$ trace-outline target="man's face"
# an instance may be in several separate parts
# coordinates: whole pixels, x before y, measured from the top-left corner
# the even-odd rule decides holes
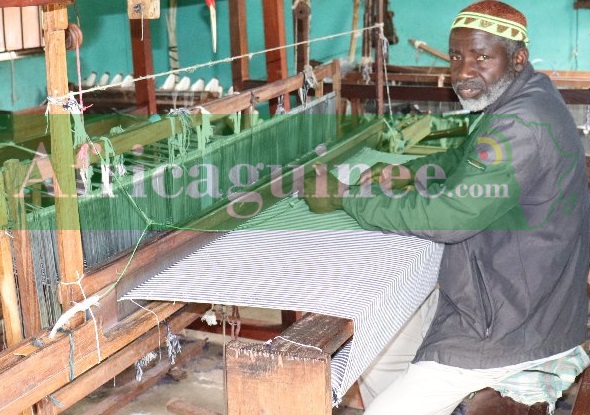
[[[463,107],[471,111],[481,111],[498,99],[516,76],[514,65],[509,59],[505,45],[499,37],[483,31],[466,28],[456,28],[451,31],[449,43],[449,54],[451,59],[450,68],[452,86],[459,98]]]

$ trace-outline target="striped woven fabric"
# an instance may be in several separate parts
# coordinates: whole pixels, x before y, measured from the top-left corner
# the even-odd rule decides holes
[[[353,339],[332,358],[332,381],[334,404],[338,404],[344,394],[421,304],[435,286],[443,249],[442,245],[416,238],[360,229],[356,222],[343,211],[322,215],[310,213],[305,202],[292,196],[283,200],[248,222],[240,229],[229,232],[185,258],[126,294],[122,299],[175,301],[232,305],[311,312],[351,319],[354,323],[355,332]]]

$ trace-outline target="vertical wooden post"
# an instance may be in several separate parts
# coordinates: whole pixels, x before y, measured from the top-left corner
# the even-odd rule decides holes
[[[293,22],[296,29],[295,34],[295,41],[297,42],[308,41],[310,33],[310,24],[311,8],[309,4],[303,1],[293,0],[294,5],[295,7],[293,11]],[[309,44],[303,44],[296,47],[296,68],[297,72],[302,72],[305,66],[309,64]]]
[[[8,209],[5,197],[4,178],[0,172],[0,297],[2,305],[2,311],[6,335],[6,342],[9,347],[17,343],[23,339],[23,335],[21,325],[21,321],[13,264],[12,250],[10,236],[7,232],[8,224]]]
[[[265,48],[269,49],[284,46],[286,45],[286,40],[284,6],[283,0],[263,0],[264,29],[265,39]],[[284,79],[288,77],[287,60],[287,53],[286,49],[280,49],[275,51],[266,53],[267,73],[268,82]],[[271,115],[275,113],[277,105],[277,100],[272,100],[270,104],[270,109]],[[284,99],[284,107],[286,111],[290,109],[289,95],[285,94]]]
[[[381,44],[381,37],[382,29],[375,29],[374,32],[375,42],[376,48],[375,53],[376,75],[376,85],[377,115],[383,115],[384,111],[383,86],[384,71],[383,64],[384,60],[383,51]],[[377,22],[383,25],[384,19],[384,4],[383,0],[377,0]]]
[[[4,165],[4,173],[5,187],[8,199],[9,217],[13,225],[12,233],[18,284],[18,289],[22,313],[23,333],[25,337],[31,336],[41,329],[40,311],[32,257],[32,251],[27,223],[24,195],[21,191],[25,174],[19,160],[8,160]]]
[[[73,146],[70,119],[69,115],[60,104],[49,103],[52,164],[56,193],[55,198],[57,247],[61,282],[73,282],[83,275],[83,257],[74,167]],[[48,96],[64,96],[68,91],[68,85],[65,42],[65,31],[68,25],[68,17],[66,5],[46,5],[44,10],[45,48]],[[72,306],[72,302],[81,298],[77,288],[71,285],[60,285],[60,298],[63,308],[67,309]],[[73,325],[79,324],[84,318],[79,314],[69,322]]]
[[[3,312],[8,346],[14,345],[24,338],[32,335],[41,329],[40,309],[32,259],[32,251],[29,234],[27,227],[24,197],[20,197],[19,193],[23,183],[24,173],[22,166],[17,160],[9,160],[4,165],[5,172],[0,177],[0,205],[4,200],[4,191],[6,191],[7,203],[0,207],[0,217],[8,211],[8,217],[13,224],[12,237],[12,243],[17,270],[18,292],[20,299],[20,308],[16,292],[12,252],[7,234],[0,237],[2,277],[1,292]],[[29,415],[33,414],[33,407],[23,411],[20,415]],[[7,226],[7,221],[2,227]],[[5,219],[0,219],[1,223]]]
[[[373,34],[365,30],[363,32],[362,53],[362,57],[367,58],[371,56],[371,41]],[[373,0],[366,0],[364,5],[365,9],[364,11],[363,26],[365,28],[371,26],[373,21],[372,17],[373,5]]]
[[[343,106],[341,92],[341,73],[340,62],[337,58],[332,61],[332,89],[335,95],[335,107],[336,127],[336,131],[337,137],[342,137],[342,126]]]
[[[358,27],[358,20],[361,0],[353,0],[353,10],[352,31],[356,30]],[[349,62],[351,63],[355,61],[356,57],[356,51],[357,37],[354,32],[351,36],[349,51]]]
[[[144,19],[139,20],[135,19],[130,20],[131,39],[134,73],[134,77],[136,78],[154,73],[153,66],[152,41],[150,27],[150,20]],[[150,79],[146,80],[135,82],[136,102],[139,112],[151,115],[157,112],[155,85],[155,79]]]
[[[240,56],[248,53],[247,25],[245,0],[228,0],[230,24],[230,47],[232,56]],[[248,57],[232,61],[232,78],[233,86],[235,91],[242,91],[244,87],[244,81],[249,78],[249,66]]]

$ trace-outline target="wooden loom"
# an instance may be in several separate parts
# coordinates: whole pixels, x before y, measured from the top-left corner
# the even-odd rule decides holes
[[[36,289],[32,272],[32,252],[23,198],[17,196],[30,169],[31,163],[12,160],[7,162],[0,182],[8,196],[7,201],[0,197],[0,223],[5,230],[10,222],[12,233],[0,234],[2,291],[2,302],[9,346],[0,356],[0,375],[8,386],[0,394],[0,414],[15,414],[35,405],[37,413],[48,414],[60,413],[134,362],[159,344],[160,338],[153,313],[157,314],[160,320],[167,319],[171,329],[177,331],[193,322],[205,309],[179,304],[148,304],[145,308],[123,317],[115,312],[116,290],[101,301],[101,309],[97,316],[102,323],[97,335],[92,321],[84,321],[80,318],[71,321],[71,335],[60,334],[54,339],[48,339],[40,324]],[[83,254],[76,201],[76,183],[72,167],[75,153],[72,149],[69,117],[59,105],[51,105],[51,156],[35,160],[36,172],[28,178],[35,180],[41,175],[58,181],[62,193],[73,197],[56,199],[55,213],[59,229],[57,248],[62,282],[74,282],[85,272],[82,259]],[[166,257],[175,258],[207,242],[211,234],[171,231],[141,247],[127,269],[126,282],[131,284],[133,279],[152,273]],[[65,59],[62,34],[66,18],[64,5],[50,5],[46,11],[46,38],[48,62],[48,89],[55,95],[66,94]],[[253,99],[260,102],[288,94],[302,86],[303,78],[299,75],[238,95],[213,102],[205,107],[215,118],[250,109]],[[141,125],[111,138],[115,152],[119,154],[131,150],[135,144],[147,145],[170,136],[173,130],[169,119],[155,123]],[[113,284],[119,271],[124,268],[129,256],[129,251],[116,256],[100,266],[85,273],[81,286],[87,296],[98,293]],[[314,70],[317,79],[330,78],[339,103],[339,68],[337,62]],[[378,135],[379,128],[357,133],[330,157],[345,153],[371,136]],[[78,287],[61,285],[59,293],[63,309],[82,299]],[[213,212],[193,225],[197,228],[212,227],[227,219],[222,213]],[[18,273],[18,290],[14,284],[13,255]],[[347,329],[340,335],[343,340],[351,335],[350,323],[346,323]],[[197,125],[201,122],[201,114],[193,114],[190,119]],[[97,359],[96,334],[100,343],[101,363]],[[325,349],[328,354],[337,345],[332,343]],[[71,361],[69,355],[72,344],[76,346]],[[58,407],[49,399],[49,395],[63,406]],[[74,379],[70,379],[72,367]],[[176,128],[182,128],[179,121]]]

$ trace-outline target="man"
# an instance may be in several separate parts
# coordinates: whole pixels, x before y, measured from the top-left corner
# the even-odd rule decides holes
[[[343,208],[365,228],[417,236],[446,244],[439,274],[440,293],[435,315],[411,363],[402,375],[382,385],[379,395],[369,404],[365,414],[448,415],[468,395],[489,387],[526,405],[547,401],[551,411],[562,392],[588,364],[588,358],[579,345],[585,340],[587,305],[586,285],[589,257],[589,234],[587,184],[581,140],[568,109],[548,77],[534,72],[528,60],[526,19],[519,11],[501,2],[485,0],[474,4],[461,11],[453,23],[449,41],[452,85],[465,109],[481,113],[463,147],[420,159],[395,168],[377,168],[381,186],[353,188],[347,193],[326,197],[305,196],[311,210],[317,214]],[[336,189],[335,178],[322,176],[305,181],[306,192],[319,181],[328,180],[328,189]],[[372,370],[379,371],[379,361]]]

